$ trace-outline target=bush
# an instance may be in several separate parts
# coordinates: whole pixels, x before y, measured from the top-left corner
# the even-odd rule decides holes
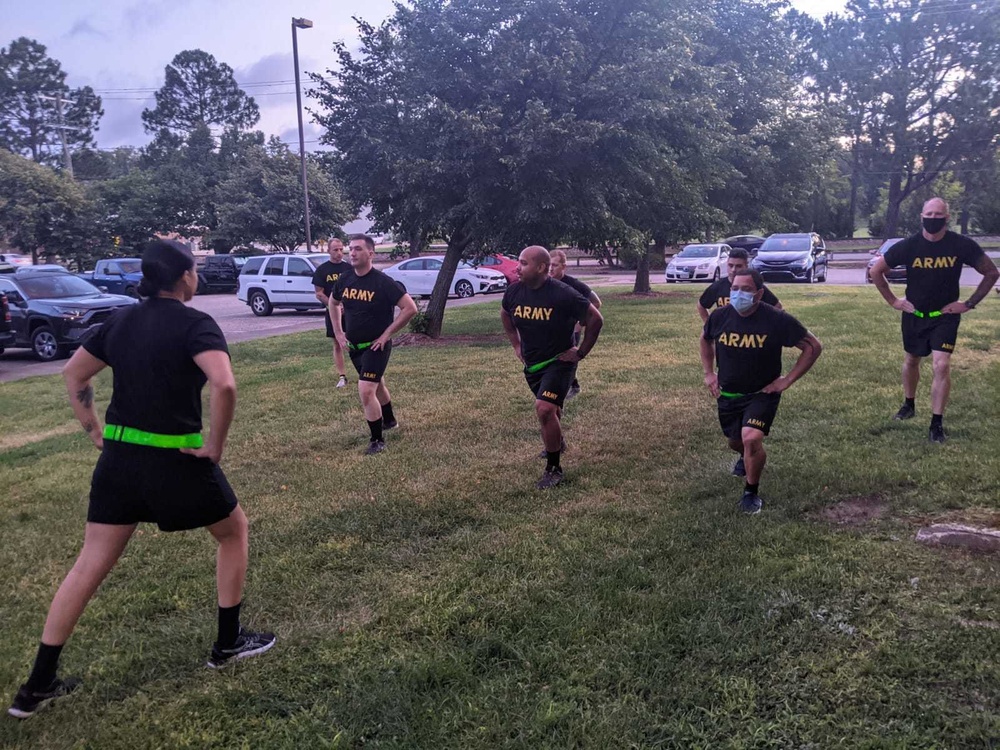
[[[428,335],[431,327],[431,318],[426,314],[427,301],[423,300],[414,300],[417,306],[418,312],[409,322],[408,327],[411,333]]]

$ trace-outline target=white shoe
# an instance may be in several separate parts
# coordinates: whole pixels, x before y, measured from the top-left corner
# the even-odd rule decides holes
[[[343,388],[347,386],[347,380],[345,375],[341,375],[336,385],[336,388]]]

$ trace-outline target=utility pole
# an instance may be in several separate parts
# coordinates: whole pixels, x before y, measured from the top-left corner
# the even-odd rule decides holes
[[[304,144],[304,134],[302,114],[301,94],[297,44],[297,28],[306,29],[314,26],[311,20],[303,18],[292,18],[291,27],[292,31],[296,94],[301,171],[301,176],[304,198],[304,218],[307,252],[311,252],[311,233],[306,163]]]
[[[38,100],[52,101],[56,102],[57,125],[53,126],[48,126],[58,131],[62,149],[65,168],[70,178],[74,177],[73,167],[71,154],[66,139],[65,131],[70,130],[80,130],[80,128],[65,125],[63,119],[63,100],[61,92],[57,92],[56,96],[37,95]]]

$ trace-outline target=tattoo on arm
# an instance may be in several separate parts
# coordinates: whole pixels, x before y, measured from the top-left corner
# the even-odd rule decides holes
[[[92,433],[95,428],[95,426],[92,421],[88,421],[82,425],[85,432],[89,434]]]
[[[85,408],[89,408],[93,405],[94,393],[93,388],[90,384],[85,387],[77,391],[76,396],[78,400]]]

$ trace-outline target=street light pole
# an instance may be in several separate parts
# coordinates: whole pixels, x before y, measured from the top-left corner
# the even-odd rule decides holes
[[[310,19],[292,17],[292,25],[293,55],[294,61],[298,127],[300,152],[301,176],[303,189],[305,230],[307,250],[311,252],[311,233],[307,174],[305,153],[299,68],[297,42],[297,28],[305,29],[310,28],[314,25]]]

